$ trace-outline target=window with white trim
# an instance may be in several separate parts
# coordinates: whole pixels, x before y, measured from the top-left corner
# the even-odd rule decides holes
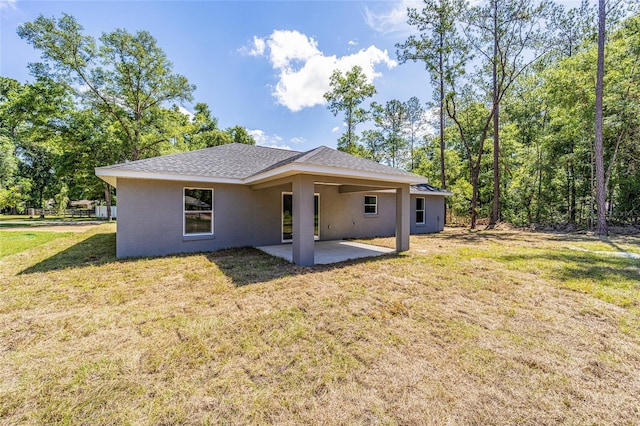
[[[183,235],[187,236],[196,235],[213,235],[213,189],[208,188],[184,188],[183,195]]]
[[[421,225],[425,224],[425,198],[423,197],[417,197],[416,200],[416,217],[415,215],[416,224]]]
[[[377,196],[373,195],[365,195],[364,200],[364,214],[367,215],[376,215],[378,214],[377,209]]]

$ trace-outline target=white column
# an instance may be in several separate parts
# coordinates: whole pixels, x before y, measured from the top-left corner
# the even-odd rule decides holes
[[[410,187],[408,184],[396,189],[396,224],[395,228],[396,240],[396,252],[408,251],[410,244]]]
[[[303,266],[310,266],[314,264],[314,182],[312,177],[304,175],[298,175],[293,177],[292,183],[293,221],[293,242],[292,240],[293,263]]]

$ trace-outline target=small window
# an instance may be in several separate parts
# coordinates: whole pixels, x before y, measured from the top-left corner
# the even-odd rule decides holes
[[[377,196],[365,196],[364,199],[364,211],[365,215],[377,215]]]
[[[416,200],[416,224],[425,224],[425,198],[421,197],[417,197]]]
[[[213,235],[213,189],[184,188],[183,207],[184,223],[183,221],[184,230],[183,235]]]

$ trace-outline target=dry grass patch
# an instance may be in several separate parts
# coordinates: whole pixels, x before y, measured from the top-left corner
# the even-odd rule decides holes
[[[61,238],[0,261],[0,423],[177,424],[227,423],[324,424],[382,423],[387,424],[637,424],[640,418],[640,277],[638,261],[566,249],[569,244],[600,252],[603,242],[589,238],[503,231],[477,232],[450,230],[438,235],[412,237],[412,250],[405,254],[310,268],[297,267],[250,249],[137,260],[115,260],[113,227],[105,225],[82,234]],[[626,251],[637,251],[640,244],[635,239],[611,240]],[[381,239],[374,242],[388,246],[394,241]]]

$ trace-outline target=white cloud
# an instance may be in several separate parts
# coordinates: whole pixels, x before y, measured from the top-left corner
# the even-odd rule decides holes
[[[340,127],[338,126],[334,127],[331,130],[332,133],[337,133],[340,129]]]
[[[0,0],[0,10],[6,10],[4,9],[12,10],[16,10],[17,8],[16,6],[17,0]]]
[[[282,143],[282,138],[276,134],[270,135],[266,134],[263,130],[257,129],[252,130],[248,130],[248,132],[255,140],[257,146],[261,146],[273,148],[277,148],[282,149],[291,150],[292,148],[286,144]]]
[[[290,142],[294,144],[301,144],[307,141],[306,140],[306,139],[302,137],[294,137],[290,139]]]
[[[307,107],[325,104],[324,93],[329,90],[329,80],[332,73],[335,69],[345,72],[357,65],[361,67],[370,82],[383,75],[375,70],[379,64],[383,64],[389,69],[394,67],[398,64],[390,58],[387,51],[383,51],[372,45],[365,49],[361,49],[353,54],[340,57],[334,55],[328,56],[318,49],[318,41],[297,31],[276,30],[268,37],[264,39],[254,37],[253,47],[241,49],[246,52],[258,52],[260,43],[266,46],[260,55],[268,57],[273,67],[279,74],[279,79],[272,93],[278,103],[295,112]]]
[[[354,47],[358,46],[358,42],[355,40],[350,40],[348,43],[349,46]]]

